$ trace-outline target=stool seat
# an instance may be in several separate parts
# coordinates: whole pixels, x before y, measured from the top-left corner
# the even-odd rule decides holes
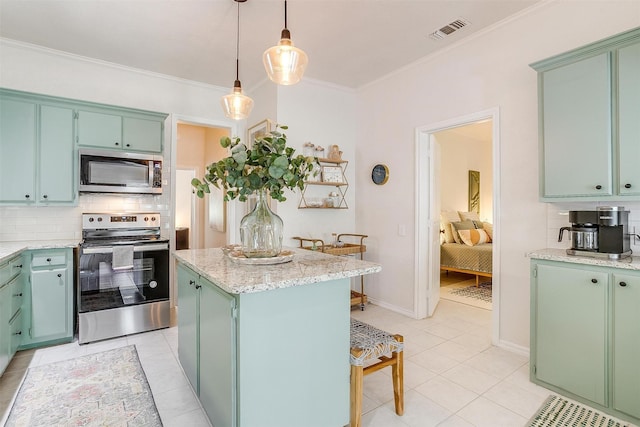
[[[359,366],[363,366],[366,361],[378,358],[385,355],[389,355],[393,352],[398,352],[402,351],[404,346],[403,342],[398,341],[394,336],[373,326],[351,318],[350,333],[350,345],[351,349],[359,349],[363,351],[356,357],[352,352],[350,358],[351,365]]]
[[[360,427],[361,423],[362,410],[363,376],[388,366],[392,366],[392,378],[394,393],[395,412],[399,415],[403,415],[403,352],[404,344],[402,335],[393,335],[358,320],[351,318],[350,333],[350,353],[351,375],[350,387],[351,411],[351,427]],[[375,359],[376,363],[369,363]]]

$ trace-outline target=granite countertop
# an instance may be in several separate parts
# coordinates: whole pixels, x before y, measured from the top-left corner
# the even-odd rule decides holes
[[[293,260],[286,263],[271,265],[244,265],[236,263],[223,254],[220,248],[210,249],[182,250],[172,252],[174,256],[181,262],[212,282],[226,292],[234,294],[253,293],[357,276],[379,272],[382,268],[379,264],[360,260],[353,257],[338,256],[296,248],[284,248],[294,252]]]
[[[568,255],[565,249],[556,249],[548,248],[530,252],[526,256],[530,258],[546,260],[566,262],[580,264],[634,270],[640,270],[640,257],[631,257],[620,260],[610,260],[606,259],[575,255]]]
[[[23,251],[28,250],[48,249],[67,248],[73,248],[79,245],[80,241],[72,239],[66,240],[52,240],[42,241],[38,240],[30,241],[22,241],[0,242],[0,263],[6,261],[12,257],[19,254]]]

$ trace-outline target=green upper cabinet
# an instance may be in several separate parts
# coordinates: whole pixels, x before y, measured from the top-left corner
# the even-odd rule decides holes
[[[538,73],[540,158],[540,197],[542,201],[577,201],[640,200],[640,169],[636,166],[640,158],[640,28],[531,64]]]
[[[142,113],[125,109],[118,109],[99,111],[92,109],[91,111],[79,110],[78,115],[78,145],[82,146],[123,150],[162,153],[163,131],[164,119],[166,115],[160,114]]]
[[[118,149],[122,147],[122,119],[119,115],[82,111],[78,111],[78,144],[84,146],[88,146],[104,148],[113,148]]]
[[[36,117],[37,111],[37,103],[2,97],[0,101],[0,201],[7,202],[17,202],[24,203],[35,202],[35,163],[37,135]]]
[[[640,169],[639,165],[640,159],[640,43],[623,48],[618,51],[618,120],[619,158],[619,194],[640,196]]]
[[[63,202],[72,202],[76,199],[75,170],[75,163],[73,133],[74,111],[70,108],[46,105],[41,105],[40,112],[39,189],[38,194],[39,202],[50,203]]]
[[[74,111],[68,105],[46,104],[32,98],[0,92],[1,119],[0,144],[0,203],[5,204],[67,205],[77,203],[77,196],[75,181],[74,128]]]
[[[611,134],[611,113],[610,66],[609,53],[600,55],[547,71],[541,75],[542,99],[544,190],[544,197],[599,195],[612,195]]]
[[[161,152],[162,148],[163,126],[162,122],[155,120],[142,119],[138,118],[123,117],[123,140],[125,149],[130,148],[139,151]]]
[[[640,419],[640,369],[638,365],[640,358],[640,275],[621,274],[615,273],[613,277],[613,392],[613,408],[617,410],[628,414]]]

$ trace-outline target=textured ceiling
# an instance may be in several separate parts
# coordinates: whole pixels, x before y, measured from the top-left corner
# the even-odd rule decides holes
[[[232,0],[0,0],[0,37],[11,39],[88,57],[219,86],[232,86],[235,74],[236,31],[237,3]],[[288,24],[294,44],[307,52],[310,63],[304,76],[349,87],[357,88],[428,55],[526,8],[542,0],[290,0],[288,4]],[[284,23],[284,1],[249,0],[240,4],[240,80],[246,89],[266,79],[261,57],[264,50],[278,42]],[[461,17],[471,24],[441,41],[428,38],[430,33]]]

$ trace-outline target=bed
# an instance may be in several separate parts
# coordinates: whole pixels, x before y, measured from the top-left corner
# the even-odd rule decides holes
[[[443,243],[441,246],[441,270],[471,274],[476,276],[476,285],[479,285],[480,277],[492,278],[492,243],[487,243],[474,246],[469,246],[465,244],[453,243]]]
[[[492,239],[493,229],[491,223],[480,221],[476,212],[444,211],[441,214],[441,255],[440,260],[441,270],[470,274],[476,276],[476,285],[479,285],[480,277],[492,278]]]

